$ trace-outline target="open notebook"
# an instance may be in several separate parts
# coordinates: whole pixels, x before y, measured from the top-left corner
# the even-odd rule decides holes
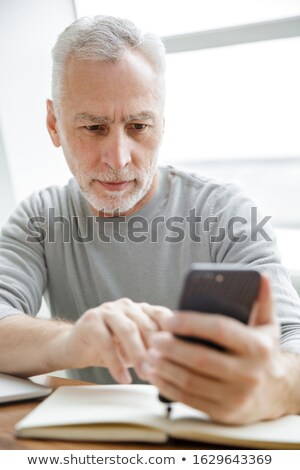
[[[171,416],[167,418],[165,405],[158,401],[156,388],[150,385],[93,385],[91,386],[78,386],[62,387],[57,390],[16,425],[16,436],[21,437],[62,440],[115,441],[125,441],[162,443],[167,441],[169,437],[226,445],[254,448],[292,448],[300,449],[300,416],[289,416],[276,420],[244,426],[231,426],[221,425],[211,422],[205,414],[179,403],[174,404]]]
[[[52,389],[35,383],[30,380],[24,379],[17,377],[0,373],[0,404],[9,402],[16,401],[31,399],[46,396],[51,393]]]

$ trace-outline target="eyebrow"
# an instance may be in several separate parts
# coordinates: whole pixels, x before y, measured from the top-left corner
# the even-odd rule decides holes
[[[88,113],[80,113],[75,115],[75,122],[80,121],[88,121],[99,124],[103,123],[108,124],[110,124],[114,122],[106,116],[97,115],[93,115]],[[142,111],[142,112],[135,114],[129,115],[124,117],[122,121],[126,123],[129,122],[139,120],[149,120],[154,119],[154,113],[150,111]]]
[[[92,115],[87,113],[78,113],[80,114],[76,114],[74,119],[76,122],[79,121],[89,121],[97,123],[110,123],[110,121],[107,117],[103,116]]]
[[[132,115],[125,116],[123,120],[124,122],[128,122],[138,120],[149,120],[154,119],[154,113],[150,111],[145,111]]]

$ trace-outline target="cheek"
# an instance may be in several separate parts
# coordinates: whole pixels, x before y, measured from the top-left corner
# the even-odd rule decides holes
[[[150,165],[151,165],[156,162],[158,155],[161,142],[161,137],[156,134],[155,135],[151,135],[151,137],[148,144],[148,148],[149,152],[148,151],[149,158],[148,156],[149,164]]]
[[[67,139],[62,145],[67,159],[76,160],[76,162],[80,163],[84,166],[89,166],[94,164],[97,160],[97,151],[95,147],[91,142],[86,139],[77,136],[73,136],[73,138]]]
[[[153,162],[156,161],[157,150],[157,146],[149,142],[149,139],[147,139],[147,143],[145,142],[141,142],[133,147],[131,151],[131,164],[136,167],[141,169],[145,169],[153,167]]]
[[[155,156],[160,146],[162,137],[162,133],[155,131],[155,132],[150,129],[145,135],[141,136],[140,137],[139,142],[140,150],[139,148],[141,154],[146,152],[151,158],[151,156]]]

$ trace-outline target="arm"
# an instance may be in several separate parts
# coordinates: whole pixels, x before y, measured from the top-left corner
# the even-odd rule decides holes
[[[69,330],[71,326],[63,322],[35,319],[26,315],[15,315],[8,316],[1,320],[0,325],[0,372],[14,375],[18,375],[26,377],[61,369],[64,362],[63,357],[57,358],[53,354],[57,349],[57,343],[64,334]]]
[[[132,365],[143,378],[140,365],[145,359],[146,353],[152,333],[159,331],[162,322],[172,314],[168,309],[143,303],[138,304],[126,299],[120,299],[89,310],[74,324],[56,321],[35,319],[22,315],[13,315],[0,320],[0,371],[7,374],[27,376],[50,372],[56,370],[97,366],[107,367],[118,382],[131,383],[131,378],[127,368]]]
[[[43,240],[36,239],[33,244],[27,237],[35,232],[34,227],[27,227],[32,217],[44,217],[44,200],[47,200],[47,191],[44,196],[36,195],[23,202],[16,210],[3,228],[0,241],[0,319],[0,371],[18,375],[29,376],[60,369],[81,368],[92,366],[106,366],[117,381],[127,382],[131,380],[127,369],[131,364],[139,371],[139,363],[142,359],[149,344],[149,336],[160,328],[161,319],[172,313],[166,308],[134,303],[127,299],[106,303],[87,311],[73,324],[67,322],[32,318],[38,313],[43,295],[47,287],[48,281],[47,263],[45,257]]]
[[[227,423],[245,423],[278,417],[290,413],[300,413],[300,354],[300,308],[299,298],[292,287],[286,271],[281,264],[274,240],[274,236],[269,224],[259,225],[264,219],[258,215],[253,204],[230,184],[218,190],[218,194],[209,205],[209,215],[218,220],[207,234],[212,262],[243,263],[266,273],[271,283],[276,306],[272,304],[269,284],[265,277],[262,284],[259,301],[259,307],[252,319],[251,326],[246,326],[232,319],[217,315],[196,314],[191,312],[179,313],[167,322],[165,326],[167,332],[155,335],[144,369],[149,381],[158,386],[162,394],[175,401],[181,401],[206,412],[215,420]],[[210,340],[223,346],[228,351],[222,352],[200,345],[185,343],[174,337],[172,333],[193,336]]]

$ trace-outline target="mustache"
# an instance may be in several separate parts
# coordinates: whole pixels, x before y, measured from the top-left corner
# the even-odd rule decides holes
[[[107,171],[97,172],[91,172],[87,175],[88,179],[92,182],[97,180],[109,183],[110,182],[121,182],[134,180],[144,178],[148,171],[142,170],[134,170],[126,168],[122,170],[118,170],[108,169]]]

